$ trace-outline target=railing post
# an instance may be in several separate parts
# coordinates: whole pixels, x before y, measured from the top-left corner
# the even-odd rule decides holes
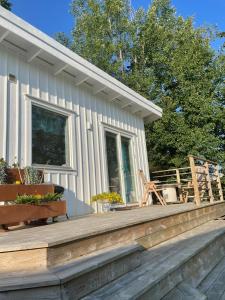
[[[220,177],[219,170],[219,166],[218,163],[215,167],[216,169],[215,174],[217,178],[216,181],[217,181],[217,185],[219,192],[220,197],[220,201],[224,201],[223,194],[223,193]]]
[[[197,177],[196,174],[196,168],[194,160],[194,157],[193,156],[189,156],[189,160],[191,169],[192,180],[194,191],[194,198],[197,205],[200,206],[201,202],[199,190]]]
[[[180,202],[184,202],[183,195],[182,196],[181,182],[180,173],[179,169],[176,169],[176,180],[178,185],[178,189]]]
[[[214,197],[213,195],[211,181],[209,171],[209,164],[207,160],[204,165],[205,167],[206,177],[207,183],[208,193],[210,201],[210,203],[213,203],[214,201]]]
[[[180,184],[181,182],[179,169],[176,169],[176,172],[177,184]]]

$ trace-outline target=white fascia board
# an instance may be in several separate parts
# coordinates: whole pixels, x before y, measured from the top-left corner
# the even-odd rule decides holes
[[[87,75],[87,77],[92,78],[105,86],[115,92],[137,104],[151,113],[153,113],[160,117],[162,116],[162,109],[153,103],[134,91],[111,76],[90,63],[78,55],[62,45],[50,37],[15,15],[0,6],[0,26],[1,26],[25,40],[29,42],[51,55],[57,58],[66,64]]]

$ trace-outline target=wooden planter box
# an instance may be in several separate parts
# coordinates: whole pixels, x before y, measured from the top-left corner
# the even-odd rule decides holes
[[[49,193],[54,193],[55,186],[52,184],[45,184],[25,185],[19,184],[21,185],[11,184],[1,184],[0,187],[0,202],[3,201],[13,201],[16,199],[17,195],[25,195],[23,194],[32,195],[38,194],[43,195]]]
[[[59,216],[66,215],[67,210],[66,207],[66,201],[62,200],[64,201],[56,201],[48,202],[38,205],[24,204],[20,204],[0,206],[0,225],[4,225],[17,223],[21,222],[37,220],[42,219],[47,219],[51,217],[55,217]]]
[[[17,181],[21,181],[20,174],[21,176],[23,180],[24,178],[24,169],[20,169],[20,173],[19,172],[17,168],[9,168],[6,170],[7,176],[7,183],[12,184],[13,184]],[[42,180],[43,181],[39,183],[41,183],[45,182],[43,180],[44,180],[43,175],[43,171],[39,170],[38,173],[40,178],[42,178]]]

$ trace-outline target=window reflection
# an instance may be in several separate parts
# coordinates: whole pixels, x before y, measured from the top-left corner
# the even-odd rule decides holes
[[[114,134],[110,132],[106,132],[106,148],[107,154],[108,172],[109,188],[110,192],[116,192],[120,194],[121,194],[120,181],[119,165],[118,161],[117,144],[117,136]]]
[[[68,162],[66,149],[67,147],[67,117],[46,109],[33,105],[32,108],[32,162],[35,164],[46,164],[60,166],[67,165],[67,161]]]

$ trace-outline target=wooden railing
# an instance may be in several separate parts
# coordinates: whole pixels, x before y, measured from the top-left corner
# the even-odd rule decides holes
[[[223,201],[223,192],[221,184],[221,171],[218,163],[190,155],[188,158],[189,160],[189,166],[181,168],[177,168],[157,171],[151,172],[151,180],[156,181],[158,186],[167,185],[176,185],[178,189],[179,198],[181,202],[195,201],[197,205],[200,205],[201,203],[206,201],[212,203],[216,201]]]
[[[197,205],[200,205],[201,202],[205,200],[211,203],[218,201],[224,201],[223,193],[220,176],[221,176],[219,166],[217,162],[215,162],[190,155],[189,158],[192,176],[192,183],[194,191],[195,200]]]
[[[183,202],[187,202],[187,194],[184,187],[188,186],[192,179],[191,174],[191,168],[189,167],[182,167],[184,168],[179,168],[169,169],[165,170],[155,171],[151,173],[151,180],[153,180],[157,182],[157,186],[166,186],[170,185],[172,186],[176,186],[178,190],[178,196],[180,201]],[[189,198],[192,196],[190,193]]]

